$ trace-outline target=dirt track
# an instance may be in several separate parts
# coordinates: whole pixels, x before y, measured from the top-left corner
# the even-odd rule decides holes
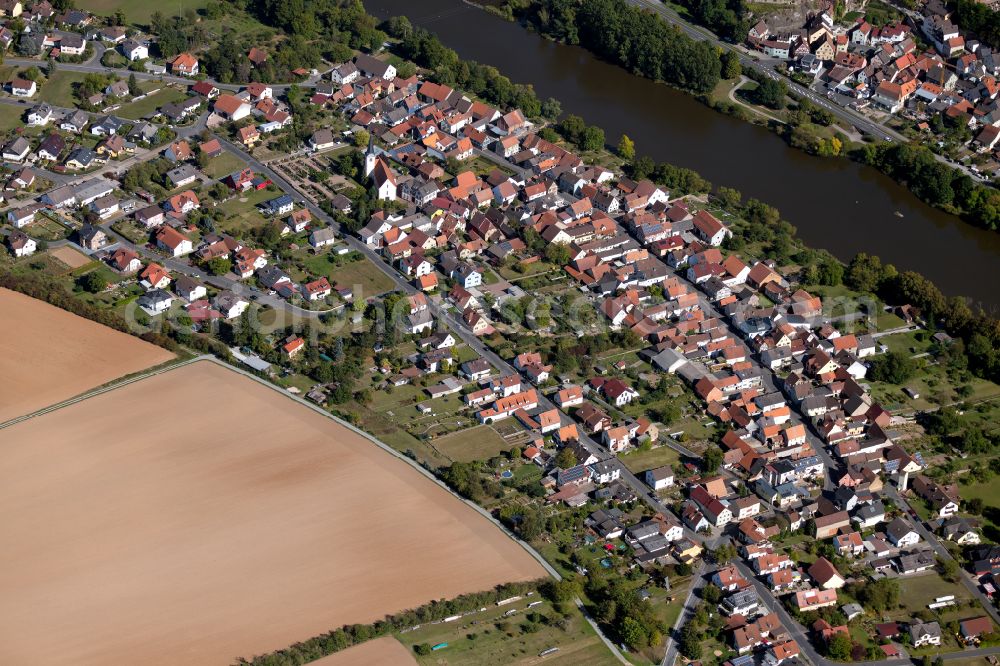
[[[249,379],[210,362],[199,362],[125,387],[0,431],[0,522],[5,533],[0,566],[0,664],[229,664],[234,658],[273,650],[350,622],[368,622],[400,610],[508,581],[544,576],[538,563],[485,519],[407,465],[352,432]]]
[[[369,641],[310,663],[310,666],[397,666],[417,665],[416,661],[410,652],[392,636],[381,638]]]
[[[0,288],[0,378],[0,423],[73,397],[124,375],[134,373],[170,360],[174,355],[161,348],[10,290]]]

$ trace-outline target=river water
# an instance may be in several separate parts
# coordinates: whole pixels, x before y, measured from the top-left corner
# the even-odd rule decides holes
[[[563,109],[605,129],[609,143],[616,144],[620,135],[626,133],[635,141],[638,154],[694,169],[717,185],[730,186],[779,208],[784,218],[796,226],[800,237],[812,247],[825,248],[845,262],[861,250],[878,256],[902,269],[922,272],[948,294],[968,296],[994,314],[1000,307],[996,269],[1000,266],[1000,234],[976,228],[923,203],[877,170],[848,161],[813,157],[790,147],[768,130],[713,111],[687,94],[630,74],[623,69],[599,60],[582,48],[554,43],[527,29],[456,0],[366,0],[367,9],[379,18],[406,14],[414,24],[433,31],[463,58],[493,65],[516,82],[533,84],[540,98],[555,97],[562,102]]]

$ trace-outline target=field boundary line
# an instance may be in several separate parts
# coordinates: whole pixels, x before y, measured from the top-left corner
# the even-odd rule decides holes
[[[426,468],[363,430],[297,395],[290,393],[250,372],[227,363],[211,355],[201,355],[133,376],[93,390],[62,402],[0,424],[0,430],[87,400],[157,375],[168,373],[176,369],[202,361],[210,362],[245,376],[280,395],[331,420],[372,443],[387,453],[404,462],[433,483],[485,518],[538,562],[549,575],[559,582],[563,579],[562,575],[529,544],[521,539],[483,508],[458,494]],[[629,664],[614,643],[610,641],[586,610],[581,599],[576,597],[575,602],[584,618],[590,625],[616,658],[623,664]]]
[[[0,424],[0,430],[19,424],[33,418],[48,414],[111,391],[159,374],[168,372],[176,368],[188,365],[200,360],[215,359],[208,355],[201,355],[195,357],[175,362],[165,366],[141,372],[125,379],[114,380],[110,383],[91,390],[77,396],[9,420]]]
[[[562,580],[562,576],[538,553],[528,544],[520,539],[482,507],[459,495],[431,472],[415,461],[361,429],[297,395],[290,393],[250,372],[226,363],[213,356],[209,356],[195,360],[207,360],[250,378],[277,393],[320,414],[370,441],[386,452],[403,461],[450,494],[485,517],[519,545],[540,564],[555,580]]]
[[[522,540],[483,508],[458,494],[431,472],[415,461],[361,429],[297,395],[284,391],[277,386],[245,370],[230,365],[211,355],[206,359],[248,377],[288,398],[345,427],[376,445],[386,452],[403,461],[460,501],[473,509],[492,523],[536,560],[557,582],[562,580],[561,574],[530,545]],[[581,599],[576,597],[575,602],[584,618],[590,625],[616,658],[623,664],[630,664],[617,647],[602,631],[595,621],[587,612]]]

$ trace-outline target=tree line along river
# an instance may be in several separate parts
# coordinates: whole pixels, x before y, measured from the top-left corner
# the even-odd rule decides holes
[[[463,58],[495,66],[516,83],[531,83],[541,99],[551,96],[561,100],[563,109],[605,129],[609,143],[615,144],[621,134],[628,134],[636,143],[638,154],[694,169],[715,184],[738,188],[743,194],[776,206],[809,246],[826,249],[846,262],[858,252],[873,253],[902,270],[918,270],[950,295],[964,295],[993,313],[1000,304],[995,271],[1000,257],[1000,234],[971,226],[924,203],[875,169],[844,159],[815,158],[789,146],[765,128],[715,112],[691,96],[597,59],[583,48],[555,43],[525,28],[457,0],[367,0],[367,10],[380,18],[405,14],[413,24],[430,30]]]

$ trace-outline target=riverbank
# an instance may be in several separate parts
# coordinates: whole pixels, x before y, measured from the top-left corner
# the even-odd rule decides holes
[[[582,47],[560,44],[459,0],[427,0],[416,7],[402,0],[369,0],[367,7],[380,18],[406,14],[414,25],[433,31],[464,60],[474,60],[496,67],[513,80],[532,84],[540,98],[557,97],[565,112],[576,114],[605,129],[610,144],[626,133],[636,144],[638,153],[695,170],[712,182],[737,188],[747,197],[766,201],[779,208],[808,246],[826,249],[846,263],[858,252],[877,254],[902,270],[919,270],[949,294],[964,294],[988,309],[1000,306],[1000,296],[992,289],[993,269],[1000,257],[1000,235],[972,227],[921,202],[879,171],[852,161],[818,159],[775,139],[767,129],[720,113],[710,113],[693,96],[627,72],[617,66],[602,61]],[[949,267],[962,264],[962,274]]]
[[[678,5],[665,6],[648,0],[583,0],[572,8],[547,0],[530,0],[513,3],[508,0],[500,14],[518,19],[521,25],[562,43],[583,45],[598,57],[651,80],[673,85],[724,112],[733,112],[732,105],[713,105],[703,96],[715,77],[730,81],[744,72],[771,91],[770,108],[784,117],[784,124],[767,124],[791,146],[822,157],[845,156],[878,169],[926,203],[975,226],[996,232],[1000,223],[1000,190],[977,182],[965,170],[956,168],[921,144],[914,144],[901,165],[883,155],[898,155],[900,147],[910,144],[902,135],[875,122],[851,115],[786,74],[780,67],[760,64],[756,56],[729,42],[742,40],[746,27],[728,26],[725,42],[719,40],[717,27],[693,19]],[[712,44],[718,51],[712,64],[695,51],[687,72],[673,72],[674,52],[685,45],[670,45],[669,36],[699,45]],[[825,137],[835,117],[861,125],[867,133],[866,143],[875,138],[876,147],[858,146],[846,149],[844,137]],[[667,46],[653,46],[661,35],[668,36]],[[683,21],[695,21],[703,30],[696,31]],[[819,111],[826,122],[812,122]],[[675,24],[683,29],[671,31]]]

